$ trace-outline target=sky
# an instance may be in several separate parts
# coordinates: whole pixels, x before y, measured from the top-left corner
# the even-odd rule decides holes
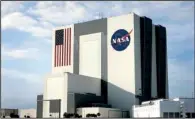
[[[154,2],[156,1],[140,2],[126,2],[118,1],[100,2],[84,1],[80,2],[66,1],[54,2],[50,1],[46,2],[40,1],[35,2],[7,1],[3,1],[1,4],[1,61],[2,93],[2,108],[36,108],[36,95],[43,93],[43,81],[45,76],[51,72],[51,50],[52,52],[51,41],[52,29],[56,27],[63,26],[80,22],[88,21],[100,18],[99,14],[101,13],[103,18],[125,14],[132,12],[141,16],[146,16],[152,19],[154,24],[160,24],[166,27],[167,31],[168,70],[169,90],[169,95],[171,98],[178,97],[192,97],[194,89],[194,13],[194,2],[186,1],[187,2],[181,1],[174,2],[168,1]]]

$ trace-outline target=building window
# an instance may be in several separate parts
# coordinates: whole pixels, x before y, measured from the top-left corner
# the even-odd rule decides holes
[[[180,116],[179,117],[179,112],[176,112],[175,114],[175,118],[179,118]]]
[[[195,113],[192,113],[192,118],[195,118]]]
[[[192,113],[186,113],[186,118],[191,118],[190,114]]]
[[[168,112],[164,112],[163,114],[163,118],[168,118]]]
[[[173,112],[169,112],[169,118],[174,118],[174,113]]]

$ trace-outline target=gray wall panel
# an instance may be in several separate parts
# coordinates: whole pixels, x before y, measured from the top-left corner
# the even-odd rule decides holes
[[[103,33],[101,45],[101,77],[104,83],[101,87],[101,93],[105,98],[106,103],[107,101],[107,44],[106,40],[107,36],[107,18],[105,18],[103,19],[95,20],[83,23],[79,23],[74,25],[74,42],[75,40],[74,49],[74,64],[73,73],[78,74],[79,74],[79,36],[84,35],[100,32],[102,32]]]
[[[73,93],[68,93],[68,98],[67,111],[69,113],[75,113],[75,94]]]
[[[156,66],[157,70],[157,92],[158,98],[168,98],[168,88],[167,71],[167,46],[166,35],[167,37],[166,32],[166,28],[160,25],[156,25],[155,27],[156,31],[155,29],[156,35],[156,60],[157,68]]]
[[[101,20],[96,20],[83,23],[79,23],[74,25],[74,41],[75,39],[74,49],[75,53],[74,51],[74,68],[73,72],[76,74],[79,74],[79,36],[84,35],[100,32],[103,32],[106,36],[107,32],[107,19],[99,19]],[[105,60],[107,59],[102,59]]]
[[[50,106],[49,110],[50,108],[50,113],[59,113],[60,111],[60,101],[58,100],[51,100],[50,102]]]
[[[42,118],[43,116],[43,102],[40,100],[43,100],[43,95],[37,95],[37,109],[36,114],[37,118]],[[39,101],[38,102],[38,100],[39,100]]]

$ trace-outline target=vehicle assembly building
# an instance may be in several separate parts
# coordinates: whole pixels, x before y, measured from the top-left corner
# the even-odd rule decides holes
[[[48,117],[52,115],[63,117],[64,112],[71,113],[78,113],[84,117],[86,116],[86,112],[92,113],[88,108],[96,107],[104,118],[109,115],[100,111],[108,109],[117,110],[109,113],[113,117],[132,117],[132,109],[133,105],[139,105],[144,101],[148,101],[154,99],[168,99],[168,93],[167,58],[166,28],[160,25],[154,25],[151,19],[144,16],[139,16],[133,13],[129,13],[129,14],[90,21],[87,22],[74,24],[57,28],[53,31],[52,46],[52,72],[45,77],[43,96],[38,96],[37,108],[37,115],[44,117]],[[125,112],[121,115],[117,113],[118,111]],[[38,109],[42,109],[41,110],[39,114]]]

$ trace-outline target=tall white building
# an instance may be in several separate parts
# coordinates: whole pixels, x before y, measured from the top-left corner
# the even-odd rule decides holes
[[[61,99],[60,105],[61,117],[64,112],[68,112],[78,107],[74,105],[71,107],[68,102],[71,101],[69,93],[92,93],[97,95],[103,97],[104,103],[109,104],[114,108],[131,111],[133,105],[155,98],[168,98],[167,62],[166,43],[166,29],[162,26],[153,24],[151,19],[145,17],[141,17],[133,13],[107,18],[64,26],[57,28],[53,31],[52,46],[52,72],[45,79],[43,100],[50,100]],[[44,101],[43,106],[43,116],[48,117],[51,110],[49,106],[49,102]]]

